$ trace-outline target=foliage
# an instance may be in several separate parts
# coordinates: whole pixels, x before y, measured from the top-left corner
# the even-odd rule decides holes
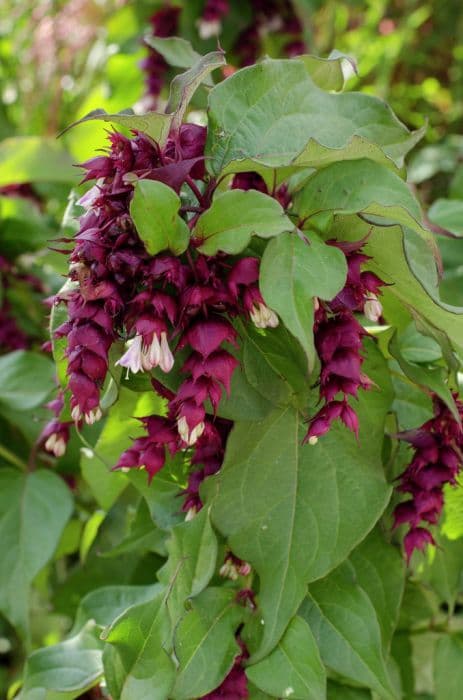
[[[461,121],[458,85],[462,49],[435,41],[462,13],[433,3],[228,2],[176,3],[165,17],[162,3],[81,2],[48,7],[13,2],[0,46],[3,58],[0,163],[0,459],[0,527],[4,565],[0,579],[0,652],[9,667],[0,680],[10,699],[41,700],[60,698],[165,699],[263,698],[451,700],[459,695],[463,649],[461,626],[463,550],[459,373],[463,355],[463,300],[460,287],[461,142],[455,135],[436,141]],[[40,62],[32,90],[20,54]],[[51,342],[47,342],[44,297],[49,297]],[[431,118],[424,147],[414,148],[424,134],[424,116]],[[72,162],[85,159],[82,184]],[[77,22],[72,42],[62,31]]]

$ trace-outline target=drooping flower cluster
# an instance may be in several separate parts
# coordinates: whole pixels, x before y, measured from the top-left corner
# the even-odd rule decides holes
[[[380,318],[382,310],[378,297],[384,282],[371,271],[362,271],[362,265],[371,259],[362,252],[363,240],[352,243],[333,241],[327,242],[343,251],[346,258],[348,271],[345,286],[333,300],[327,303],[316,301],[314,332],[315,344],[321,365],[319,394],[324,404],[310,421],[305,441],[314,444],[318,438],[328,432],[333,422],[339,418],[357,437],[359,426],[357,414],[347,401],[350,396],[356,398],[360,389],[369,389],[372,381],[362,372],[363,358],[361,354],[362,342],[367,333],[355,317],[355,312],[362,312],[371,320],[376,322]]]
[[[60,421],[59,417],[64,407],[64,398],[63,394],[60,390],[55,399],[46,404],[46,408],[53,412],[55,418],[47,423],[41,433],[38,439],[38,445],[46,451],[58,458],[64,454],[70,438],[70,430],[73,424],[72,421]]]
[[[396,506],[394,513],[394,528],[404,523],[410,527],[404,539],[404,547],[408,562],[415,549],[423,550],[428,543],[435,543],[432,535],[427,526],[438,522],[443,506],[443,489],[446,484],[455,485],[457,475],[462,466],[463,434],[462,428],[449,409],[439,398],[434,397],[434,416],[419,428],[401,433],[397,437],[413,446],[414,455],[412,460],[400,477],[399,492],[408,494],[410,498]],[[455,396],[455,402],[461,417],[463,418],[463,403]]]

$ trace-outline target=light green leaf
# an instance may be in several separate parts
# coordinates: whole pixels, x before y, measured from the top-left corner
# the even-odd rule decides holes
[[[103,675],[102,652],[103,643],[99,640],[99,631],[91,621],[76,635],[61,643],[35,651],[29,658],[27,662],[21,700],[35,700],[37,689],[42,688],[46,691],[43,695],[43,700],[72,700],[79,697],[87,690],[94,686]]]
[[[463,235],[463,201],[458,199],[447,199],[441,198],[434,201],[428,212],[428,217],[432,223],[457,235]]]
[[[198,250],[207,255],[214,255],[219,251],[236,254],[245,249],[254,235],[264,238],[269,238],[283,232],[292,230],[294,226],[285,214],[280,204],[273,198],[263,193],[253,190],[246,191],[236,189],[225,192],[216,197],[208,210],[200,216],[193,232],[194,238],[202,242]]]
[[[309,372],[313,369],[316,354],[313,339],[313,329],[314,297],[330,300],[335,297],[345,283],[347,268],[345,256],[339,249],[327,245],[314,233],[308,234],[308,243],[295,234],[284,233],[267,244],[261,263],[259,284],[263,296],[268,306],[278,313],[286,327],[300,342],[306,354],[309,364]]]
[[[438,641],[435,648],[434,667],[435,693],[436,700],[461,700],[463,681],[463,635],[459,634],[449,635],[442,636]]]
[[[60,539],[63,530],[72,512],[73,503],[69,490],[60,477],[49,471],[36,471],[26,475],[4,467],[0,472],[0,539],[2,543],[2,566],[0,570],[0,608],[13,625],[17,626],[23,635],[27,633],[28,625],[28,604],[29,588],[32,581],[45,564],[51,559]]]
[[[185,609],[185,602],[191,597],[197,596],[208,584],[214,573],[216,564],[218,544],[217,539],[210,522],[209,508],[204,508],[191,520],[178,524],[172,530],[171,538],[167,541],[167,548],[169,556],[167,563],[158,573],[159,581],[170,589],[167,605],[174,628]]]
[[[60,182],[72,184],[76,184],[79,179],[79,175],[68,153],[53,139],[46,139],[34,136],[14,137],[3,140],[0,145],[0,186],[12,184],[47,182]]]
[[[162,589],[161,584],[155,584],[148,586],[139,586],[121,585],[107,586],[93,590],[84,596],[78,607],[72,631],[73,635],[81,630],[89,620],[93,620],[98,626],[103,627],[111,625],[114,621],[118,617],[129,608],[135,605],[151,601]]]
[[[115,684],[109,686],[110,693],[119,700],[165,700],[169,697],[174,678],[175,667],[170,655],[171,641],[171,626],[166,604],[166,593],[160,590],[150,601],[131,607],[112,623],[109,629],[104,632],[103,639],[114,647],[114,652],[104,655],[105,675],[109,676]]]
[[[309,595],[301,609],[301,613],[310,625],[318,644],[323,661],[329,668],[353,682],[370,687],[386,700],[398,700],[400,696],[393,686],[388,673],[386,659],[382,644],[381,631],[371,600],[362,588],[356,582],[355,570],[350,564],[344,563],[323,580],[313,583],[309,589]]]
[[[240,71],[213,88],[209,97],[209,121],[210,129],[206,154],[211,157],[210,170],[215,176],[226,170],[233,172],[241,161],[247,161],[246,170],[253,170],[252,162],[272,167],[295,165],[319,167],[335,161],[368,157],[393,167],[402,167],[404,157],[422,135],[418,132],[410,133],[382,100],[363,94],[328,94],[315,85],[301,60],[266,60]]]
[[[336,425],[314,446],[300,444],[307,426],[299,426],[298,412],[291,408],[276,410],[265,419],[252,425],[237,421],[228,440],[224,464],[211,489],[213,522],[228,540],[232,551],[255,567],[260,579],[259,603],[264,623],[262,644],[253,657],[253,662],[263,658],[273,649],[304,596],[307,583],[324,575],[342,561],[370,530],[385,507],[390,491],[384,479],[381,462],[381,450],[384,420],[391,401],[391,394],[387,371],[380,353],[371,344],[365,371],[382,389],[361,393],[359,398],[360,440],[358,444],[354,436],[342,426]],[[323,480],[319,475],[323,464]]]
[[[463,537],[463,483],[461,477],[458,477],[456,486],[446,486],[444,492],[444,521],[442,527],[442,534],[449,539],[454,540]]]
[[[172,130],[176,131],[181,125],[187,107],[195,91],[204,80],[208,78],[211,72],[217,68],[226,64],[225,55],[223,50],[217,50],[200,57],[198,61],[187,71],[176,76],[171,82],[169,98],[166,108],[166,113],[173,113],[172,126]]]
[[[411,323],[404,331],[399,334],[398,341],[402,357],[408,362],[423,363],[433,362],[442,358],[442,350],[438,342],[433,338],[423,334],[418,331],[415,324]]]
[[[318,648],[309,626],[301,617],[295,617],[290,623],[284,635],[275,649],[268,657],[258,663],[247,668],[247,677],[258,687],[264,691],[276,697],[289,698],[296,700],[324,700],[326,696],[326,674],[320,658]]]
[[[344,86],[346,78],[350,75],[357,73],[357,67],[355,61],[350,57],[337,51],[333,51],[326,59],[311,55],[301,55],[298,57],[304,64],[313,82],[320,88],[327,91],[341,91]]]
[[[306,219],[323,211],[347,214],[360,213],[384,218],[384,226],[392,222],[402,224],[416,230],[424,235],[428,235],[421,225],[421,212],[419,204],[404,181],[387,167],[371,160],[363,159],[334,163],[308,177],[302,189],[295,195],[294,208],[300,218]]]
[[[54,387],[54,365],[46,356],[30,351],[19,350],[7,354],[0,357],[0,375],[2,379],[0,386],[0,412],[2,403],[5,408],[20,411],[27,411],[44,403]]]
[[[186,700],[203,696],[219,686],[232,667],[234,659],[241,651],[235,639],[235,633],[245,613],[244,609],[235,602],[236,591],[223,588],[208,588],[191,601],[191,608],[180,622],[175,631],[174,648],[179,664],[176,681],[172,694],[173,700]]]
[[[124,110],[116,114],[108,114],[104,109],[94,109],[85,116],[69,125],[61,134],[62,135],[72,128],[82,123],[93,120],[100,120],[125,127],[131,130],[133,129],[142,132],[146,134],[159,144],[162,145],[167,139],[172,123],[173,116],[170,114],[163,114],[152,111],[144,114],[136,114],[130,109]]]
[[[392,355],[397,361],[404,374],[416,384],[429,389],[436,394],[447,406],[458,423],[460,423],[460,416],[451,391],[449,387],[445,382],[445,373],[443,369],[439,367],[426,367],[405,361],[405,359],[401,354],[397,336],[395,333],[389,344],[389,349]]]
[[[189,230],[185,221],[179,217],[180,199],[176,192],[162,182],[146,179],[135,182],[134,193],[130,206],[130,213],[138,233],[148,252],[153,255],[167,249],[178,255],[185,251],[189,240]]]
[[[147,34],[144,38],[144,42],[159,53],[169,65],[181,68],[190,68],[202,57],[193,48],[190,42],[180,37],[159,37]]]
[[[375,528],[368,536],[352,553],[349,560],[354,569],[356,582],[368,596],[375,611],[381,631],[383,648],[388,650],[393,633],[398,623],[400,607],[404,591],[405,577],[405,567],[403,558],[397,548],[390,543],[386,542],[379,529]]]
[[[424,573],[424,579],[428,581],[431,586],[437,593],[447,604],[452,615],[454,609],[457,597],[463,589],[463,539],[451,540],[439,533],[436,538],[438,547],[428,547]]]

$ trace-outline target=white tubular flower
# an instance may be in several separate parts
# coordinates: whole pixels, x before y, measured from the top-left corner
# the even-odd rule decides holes
[[[142,358],[141,356],[142,367],[144,370],[149,371],[160,363],[161,353],[161,349],[160,345],[159,340],[156,334],[153,334],[153,338],[151,344],[148,346],[144,345],[142,351]]]
[[[143,362],[142,335],[137,335],[126,344],[129,346],[127,350],[124,354],[115,364],[127,368],[127,379],[130,370],[134,374],[143,370],[142,360]]]
[[[159,366],[166,373],[170,372],[174,364],[174,358],[172,353],[168,344],[166,333],[162,331],[161,335],[160,352]]]
[[[372,294],[367,299],[364,304],[364,315],[371,321],[376,323],[382,315],[383,310],[381,304],[376,295]]]
[[[183,441],[189,446],[194,445],[198,439],[202,434],[205,428],[205,423],[202,421],[194,427],[194,429],[190,432],[188,424],[185,416],[181,416],[177,422],[177,428],[180,436]]]
[[[44,446],[47,451],[54,454],[57,458],[63,456],[66,450],[66,442],[58,434],[54,433],[49,436]]]
[[[206,40],[219,35],[221,31],[222,26],[220,20],[214,20],[208,21],[201,19],[197,21],[198,32],[201,39]]]
[[[250,313],[250,317],[256,327],[259,328],[264,329],[268,327],[272,328],[276,328],[279,324],[279,320],[277,315],[263,303],[259,302],[260,303],[254,304],[253,309]]]
[[[102,412],[99,406],[96,408],[91,410],[85,413],[84,417],[85,421],[88,425],[91,425],[98,421],[102,418]]]
[[[77,422],[78,421],[81,419],[82,414],[79,406],[78,405],[74,406],[74,407],[71,412],[71,416],[73,420]]]

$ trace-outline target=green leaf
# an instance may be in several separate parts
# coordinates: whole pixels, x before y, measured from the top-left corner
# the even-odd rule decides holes
[[[161,556],[166,556],[166,552],[165,543],[166,533],[157,527],[152,520],[150,511],[145,499],[140,499],[134,518],[130,524],[130,529],[126,536],[116,546],[112,546],[109,550],[101,553],[101,556],[108,558],[118,557],[122,554],[130,552],[135,552],[140,555],[149,552],[153,552],[157,553]]]
[[[114,647],[114,652],[104,655],[103,659],[106,675],[112,678],[115,685],[108,686],[111,694],[119,700],[130,700],[146,698],[153,700],[165,700],[169,697],[174,678],[174,664],[170,655],[171,639],[171,626],[166,604],[166,594],[161,590],[151,601],[131,607],[115,620],[103,636],[104,640]]]
[[[324,700],[326,696],[326,674],[320,658],[318,648],[308,625],[301,617],[295,617],[290,623],[284,635],[275,649],[268,657],[258,663],[247,668],[247,677],[260,689],[276,697],[291,698],[295,700]]]
[[[194,50],[190,42],[180,37],[159,37],[147,34],[144,38],[144,43],[157,51],[169,65],[181,68],[191,68],[202,56]]]
[[[405,568],[403,558],[397,548],[385,541],[377,527],[352,553],[349,560],[354,569],[356,582],[368,596],[375,611],[381,631],[383,648],[388,650],[393,633],[398,623],[400,607],[404,591],[405,577]]]
[[[451,540],[439,533],[436,538],[438,547],[428,547],[426,561],[423,576],[437,593],[441,599],[445,601],[452,615],[456,603],[457,597],[461,591],[463,586],[463,539]]]
[[[463,235],[463,201],[458,199],[445,199],[441,198],[434,201],[428,212],[428,217],[432,223],[436,224],[440,227],[460,236]]]
[[[0,375],[2,379],[0,386],[0,412],[2,403],[8,409],[22,411],[27,411],[43,404],[54,387],[54,365],[48,358],[43,355],[30,351],[18,350],[0,357]]]
[[[212,521],[228,539],[232,552],[252,564],[260,578],[259,604],[264,621],[262,642],[252,661],[263,659],[275,646],[302,599],[308,582],[324,575],[342,561],[370,530],[386,506],[390,491],[384,479],[381,462],[381,450],[384,422],[391,398],[388,374],[381,356],[374,346],[370,345],[365,371],[382,389],[362,393],[359,398],[360,440],[358,444],[354,436],[342,426],[336,425],[315,445],[300,445],[307,426],[300,426],[297,411],[291,408],[278,409],[262,421],[250,425],[237,421],[229,438],[223,467],[214,481],[212,508]]]
[[[167,543],[169,558],[167,563],[158,573],[159,580],[170,589],[167,605],[174,628],[185,609],[185,602],[191,597],[196,596],[206,587],[213,575],[216,564],[218,544],[217,539],[210,522],[209,508],[203,508],[192,520],[181,523],[174,527],[170,538]]]
[[[460,416],[451,391],[445,381],[444,369],[437,367],[425,367],[412,363],[406,361],[401,354],[396,333],[389,342],[389,349],[394,358],[396,359],[405,375],[415,383],[425,388],[429,388],[433,392],[445,403],[458,423],[461,421]]]
[[[442,350],[438,342],[431,337],[424,335],[418,331],[415,324],[411,323],[404,331],[399,334],[398,341],[402,357],[408,362],[423,363],[433,362],[442,358]]]
[[[108,114],[104,109],[94,109],[82,118],[74,122],[64,129],[60,135],[62,135],[74,127],[82,123],[93,120],[100,120],[125,127],[128,129],[140,131],[146,134],[159,144],[162,145],[167,139],[172,123],[173,116],[169,114],[163,114],[152,111],[144,114],[135,114],[132,109],[127,109],[115,114]]]
[[[171,250],[174,254],[179,255],[187,248],[190,236],[188,227],[185,221],[179,217],[178,213],[180,206],[180,198],[170,187],[159,181],[145,179],[135,182],[134,193],[130,206],[130,213],[138,233],[148,252],[153,255],[167,249]]]
[[[139,586],[121,585],[107,586],[96,589],[85,595],[79,605],[73,627],[73,634],[77,633],[86,625],[89,620],[94,620],[98,626],[103,627],[111,625],[117,617],[132,606],[150,601],[161,591],[160,583],[147,586]]]
[[[370,598],[356,581],[355,569],[349,563],[344,563],[323,580],[313,583],[309,589],[309,595],[301,609],[301,613],[310,625],[318,644],[323,661],[329,668],[353,682],[370,687],[386,700],[398,700],[399,696],[392,684],[388,672],[381,636],[381,630]]]
[[[172,126],[172,130],[175,131],[179,129],[188,105],[194,93],[199,86],[210,74],[215,69],[226,64],[223,50],[217,50],[199,58],[199,59],[190,69],[183,73],[176,76],[171,82],[169,98],[166,108],[166,113],[173,113]]]
[[[21,700],[35,700],[37,689],[42,688],[48,691],[42,695],[43,700],[72,700],[81,696],[87,690],[94,686],[103,675],[102,654],[103,643],[98,638],[99,633],[94,623],[90,622],[76,635],[61,643],[35,651],[29,658],[27,662]]]
[[[333,51],[326,59],[311,55],[302,55],[298,57],[304,64],[313,82],[320,88],[327,91],[339,91],[343,89],[346,77],[350,74],[357,74],[357,67],[354,60],[350,57],[337,51]]]
[[[305,219],[324,211],[347,214],[360,213],[384,218],[384,224],[388,225],[392,221],[409,227],[427,235],[421,224],[421,212],[419,204],[404,181],[387,167],[371,160],[363,159],[334,163],[310,176],[300,191],[296,194],[293,206],[299,217]]]
[[[252,236],[256,235],[263,238],[269,238],[293,229],[293,225],[285,214],[281,205],[273,198],[263,193],[253,190],[243,191],[236,188],[225,192],[215,197],[210,208],[200,216],[193,232],[194,238],[202,242],[198,250],[207,255],[214,255],[219,251],[235,254],[239,253],[248,246]]]
[[[255,169],[254,163],[276,168],[293,164],[316,167],[344,159],[368,157],[391,166],[402,167],[404,157],[422,135],[418,132],[411,133],[398,120],[387,105],[378,99],[365,94],[329,94],[318,88],[310,77],[302,60],[267,60],[240,71],[213,88],[209,97],[209,133],[206,155],[211,156],[210,169],[214,175],[243,168],[247,170]]]
[[[176,681],[172,693],[173,700],[186,700],[203,696],[219,686],[232,667],[234,659],[241,651],[235,639],[235,633],[245,613],[244,609],[235,602],[236,591],[222,588],[208,588],[191,601],[191,608],[184,616],[175,630],[174,648],[179,664]]]
[[[63,530],[72,512],[73,503],[69,490],[59,476],[49,471],[36,471],[26,475],[4,467],[0,472],[0,539],[3,544],[2,559],[2,566],[0,570],[0,608],[5,615],[24,635],[28,628],[28,604],[29,588],[32,581],[45,564],[51,559],[60,539]]]
[[[259,283],[262,294],[267,304],[278,313],[286,327],[300,342],[306,354],[310,372],[313,368],[316,355],[314,347],[313,330],[314,297],[330,300],[335,297],[345,283],[347,268],[345,256],[340,250],[321,241],[316,234],[310,233],[308,243],[296,235],[284,233],[268,243],[262,258]]]
[[[332,681],[328,681],[328,691],[327,700],[372,700],[371,692],[369,690],[360,688],[355,688],[344,685],[342,686]]]
[[[449,635],[444,636],[438,640],[435,651],[434,664],[435,694],[436,700],[461,700],[463,677],[463,635],[459,634]]]
[[[3,140],[0,145],[0,187],[14,183],[61,182],[68,184],[76,184],[79,178],[78,170],[73,166],[71,156],[53,139],[46,139],[34,136],[14,137]]]
[[[444,521],[442,527],[442,533],[449,539],[454,540],[463,537],[463,485],[461,477],[457,477],[457,484],[454,486],[446,486],[444,492]]]

